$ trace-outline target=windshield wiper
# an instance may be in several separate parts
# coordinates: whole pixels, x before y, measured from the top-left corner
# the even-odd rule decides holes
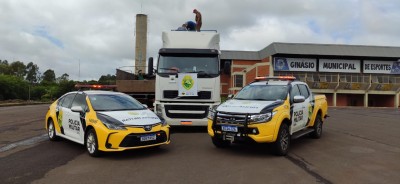
[[[264,101],[268,101],[270,100],[259,98],[255,98],[257,99],[253,99],[251,100]]]
[[[241,100],[247,100],[249,99],[241,98],[234,98],[232,99]]]

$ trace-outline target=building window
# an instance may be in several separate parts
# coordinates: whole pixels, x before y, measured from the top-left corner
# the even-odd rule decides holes
[[[243,75],[236,75],[238,74],[234,75],[234,87],[243,87]]]

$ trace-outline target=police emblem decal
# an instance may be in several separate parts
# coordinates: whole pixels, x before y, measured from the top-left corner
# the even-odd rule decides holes
[[[152,125],[146,125],[144,126],[143,127],[145,131],[150,131],[152,129]]]

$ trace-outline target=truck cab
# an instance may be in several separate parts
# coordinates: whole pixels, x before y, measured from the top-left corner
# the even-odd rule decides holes
[[[258,78],[252,83],[246,86],[231,99],[223,103],[214,109],[210,110],[208,124],[208,132],[215,146],[220,147],[225,147],[235,142],[275,143],[275,150],[278,155],[286,155],[290,145],[290,140],[305,135],[310,135],[315,138],[320,138],[322,134],[322,130],[323,118],[327,117],[327,104],[325,95],[314,95],[309,88],[306,83],[298,81],[293,77],[266,77],[262,78]]]
[[[207,117],[209,109],[214,107],[220,104],[220,63],[219,34],[215,32],[199,32],[177,31],[163,32],[162,38],[163,40],[163,47],[159,51],[156,73],[155,98],[154,107],[155,112],[166,120],[171,125],[207,126]]]

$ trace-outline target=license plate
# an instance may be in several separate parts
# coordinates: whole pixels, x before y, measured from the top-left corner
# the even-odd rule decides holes
[[[156,134],[151,134],[153,135],[148,135],[142,136],[140,137],[140,141],[145,142],[143,141],[147,141],[156,140]]]
[[[221,126],[222,131],[229,132],[238,132],[238,128],[235,126]]]

